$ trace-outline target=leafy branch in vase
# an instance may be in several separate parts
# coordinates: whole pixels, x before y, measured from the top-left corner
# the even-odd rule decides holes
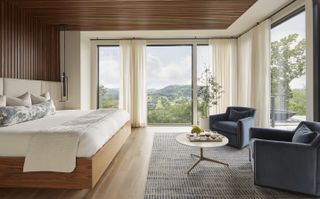
[[[205,71],[202,73],[199,79],[200,86],[199,87],[198,93],[198,97],[203,100],[203,110],[202,115],[204,118],[208,118],[209,114],[208,108],[215,106],[217,107],[219,100],[224,92],[223,88],[222,87],[216,80],[216,79],[210,70],[206,67]]]

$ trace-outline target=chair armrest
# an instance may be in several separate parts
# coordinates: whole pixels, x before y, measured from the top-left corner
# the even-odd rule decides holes
[[[269,186],[278,188],[303,192],[315,192],[316,188],[315,182],[317,177],[316,173],[317,169],[317,148],[312,146],[309,144],[294,143],[290,142],[276,141],[264,140],[256,139],[253,145],[254,153],[254,173],[255,183],[259,185]]]
[[[228,118],[226,118],[226,114],[224,113],[222,114],[210,115],[209,118],[209,122],[211,123],[215,121],[224,121]]]
[[[249,130],[254,126],[255,122],[255,118],[251,117],[247,117],[247,118],[240,119],[237,123],[238,127],[239,127],[239,131],[237,131],[239,134],[240,144],[240,148],[241,148],[248,145],[249,143]]]
[[[242,128],[248,129],[248,132],[250,128],[254,126],[255,120],[256,119],[252,117],[248,117],[246,118],[241,119],[238,121],[238,125],[241,129]]]
[[[292,141],[292,136],[293,138],[294,132],[292,131],[284,130],[265,128],[251,128],[250,131],[250,139],[254,138],[261,139],[269,140],[286,141]]]
[[[316,147],[320,145],[320,134],[318,133],[314,139],[313,138],[313,142],[312,140],[310,144],[312,147]]]

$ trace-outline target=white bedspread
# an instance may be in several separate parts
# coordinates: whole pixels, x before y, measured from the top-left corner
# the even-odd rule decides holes
[[[53,136],[48,129],[54,129],[63,126],[62,124],[70,124],[77,118],[85,115],[93,111],[72,111],[58,111],[55,115],[40,119],[19,124],[13,126],[0,128],[0,156],[15,156],[17,157],[26,156],[29,148],[29,144],[32,144],[31,141],[41,141],[41,139],[35,140],[32,139],[34,135],[40,132],[46,132],[48,135]],[[78,143],[78,147],[76,153],[76,157],[90,157],[96,153],[129,119],[129,115],[126,111],[118,110],[112,113],[112,117],[104,118],[104,122],[100,122],[96,125],[90,125],[85,132],[77,132],[79,140],[77,141],[72,138],[69,138]],[[54,146],[56,145],[53,141],[47,144]],[[47,145],[42,147],[48,147]]]
[[[118,110],[114,109],[100,109],[82,116],[70,121],[64,123],[58,126],[44,130],[34,134],[30,142],[25,160],[23,171],[25,172],[42,171],[65,172],[71,172],[75,169],[76,165],[76,155],[77,153],[79,140],[81,135],[89,131],[90,128],[96,128],[100,125],[105,125],[105,121],[112,119],[113,114]],[[104,126],[107,128],[109,126]]]

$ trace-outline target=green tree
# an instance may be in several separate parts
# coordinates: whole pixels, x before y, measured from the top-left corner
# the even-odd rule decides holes
[[[298,34],[291,34],[283,38],[278,41],[271,42],[271,95],[276,96],[283,95],[283,105],[285,110],[288,110],[288,106],[289,100],[293,97],[292,92],[290,88],[290,83],[293,79],[298,78],[305,74],[306,62],[305,43],[305,39],[298,40]]]
[[[148,123],[154,123],[159,124],[164,123],[162,124],[169,123],[190,123],[192,119],[192,109],[191,100],[184,96],[182,96],[178,94],[178,95],[161,96],[157,95],[152,95],[148,96]],[[178,89],[177,91],[173,93],[179,93]]]
[[[113,99],[112,96],[107,96],[107,97],[102,99],[101,103],[101,107],[104,108],[118,108],[118,100]]]
[[[293,90],[292,91],[292,97],[289,101],[289,110],[293,110],[299,115],[306,115],[306,103],[307,103],[305,95],[305,90],[303,89],[295,89]]]
[[[100,84],[99,87],[99,99],[101,99],[107,94],[108,90],[106,87],[103,87],[105,86]]]
[[[112,96],[108,96],[107,97],[108,89],[102,85],[99,85],[99,99],[100,105],[98,105],[102,108],[117,108],[118,106],[118,100],[113,99]]]

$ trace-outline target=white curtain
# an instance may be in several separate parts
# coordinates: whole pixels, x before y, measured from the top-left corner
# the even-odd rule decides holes
[[[120,60],[121,58],[120,65],[120,79],[119,100],[119,108],[123,109],[131,113],[131,78],[132,52],[132,48],[131,41],[129,40],[123,40],[121,41],[120,42]]]
[[[220,98],[216,107],[212,107],[210,111],[209,109],[210,114],[213,114],[225,112],[226,108],[237,103],[237,43],[235,39],[214,39],[209,41],[209,53],[213,74],[215,77],[217,82],[222,86],[223,91],[221,98]]]
[[[249,32],[242,36],[238,39],[238,103],[239,105],[248,107],[252,105],[251,100],[251,96],[252,88],[251,90],[252,80],[252,41],[253,36],[252,33],[254,31],[249,31]]]
[[[238,49],[239,57],[238,61],[239,67],[238,79],[239,79],[238,85],[238,89],[239,93],[238,98],[239,99],[238,104],[242,106],[251,106],[257,108],[257,120],[256,125],[259,127],[269,127],[270,123],[270,29],[271,27],[270,20],[266,20],[250,31],[242,36],[238,40]]]
[[[135,40],[132,42],[133,50],[133,55],[132,53],[133,60],[131,82],[132,90],[131,92],[132,96],[131,100],[132,100],[131,116],[132,126],[135,127],[142,127],[146,126],[147,111],[146,90],[146,40]]]
[[[146,41],[142,40],[133,40],[135,41],[127,40],[120,41],[121,57],[121,73],[120,80],[119,103],[119,107],[129,112],[131,117],[131,122],[133,127],[144,127],[146,124],[146,109],[147,104],[146,99],[146,88],[145,84],[146,78],[146,74],[145,70],[146,64]]]

